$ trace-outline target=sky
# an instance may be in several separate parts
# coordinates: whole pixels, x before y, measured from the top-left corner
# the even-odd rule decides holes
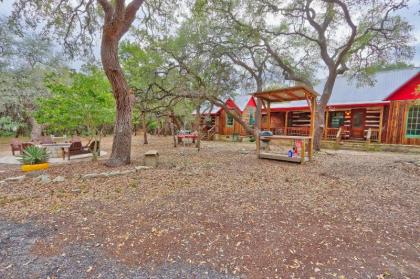
[[[400,10],[399,14],[407,20],[414,28],[413,32],[415,41],[411,44],[415,47],[415,55],[413,59],[410,63],[416,65],[414,66],[420,67],[420,0],[410,0],[408,9]],[[0,4],[0,16],[7,16],[11,13],[12,7],[14,0],[3,0]],[[69,61],[70,66],[75,68],[79,68],[83,62],[79,60]],[[57,45],[60,45],[60,42],[57,42]]]

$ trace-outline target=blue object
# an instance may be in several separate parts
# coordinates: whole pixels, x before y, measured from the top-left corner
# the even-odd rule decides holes
[[[294,151],[290,150],[288,152],[288,157],[293,157],[293,152]]]
[[[260,136],[264,137],[265,136],[273,136],[273,133],[270,131],[262,131],[261,133],[260,131]]]

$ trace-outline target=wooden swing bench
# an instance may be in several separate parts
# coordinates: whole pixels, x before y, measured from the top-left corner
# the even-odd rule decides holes
[[[312,159],[313,155],[313,141],[315,126],[316,100],[318,94],[311,89],[302,85],[297,86],[267,91],[254,93],[253,95],[257,100],[256,120],[257,139],[256,137],[257,153],[257,157],[263,159],[269,159],[299,163],[303,163]],[[271,103],[297,101],[299,100],[306,100],[310,111],[310,117],[309,136],[298,136],[276,135],[264,136],[260,135],[262,114],[262,106],[266,110],[267,116],[267,130],[270,131],[271,127]],[[286,140],[294,142],[300,141],[301,145],[299,154],[292,154],[291,158],[288,154],[275,153],[267,150],[261,151],[261,142],[269,142],[273,140]]]
[[[310,145],[311,141],[311,137],[305,136],[290,136],[276,135],[271,136],[261,136],[260,139],[261,141],[268,140],[280,140],[301,141],[302,145],[301,146],[300,154],[289,157],[288,154],[284,154],[271,152],[263,152],[265,151],[259,153],[259,158],[264,159],[269,159],[285,161],[299,163],[303,163],[311,159],[307,153],[306,146]]]

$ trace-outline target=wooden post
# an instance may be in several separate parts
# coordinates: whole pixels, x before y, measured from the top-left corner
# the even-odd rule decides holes
[[[302,140],[301,156],[301,163],[304,163],[305,159],[305,147],[307,142],[306,140]]]
[[[372,129],[370,127],[367,132],[367,134],[366,139],[368,144],[372,143],[371,142]]]
[[[311,111],[310,134],[310,138],[308,154],[309,159],[311,160],[313,156],[313,143],[315,128],[316,107],[316,99],[317,98],[313,97],[310,103],[311,105]]]
[[[288,119],[288,113],[290,112],[286,111],[285,114],[285,124],[284,131],[284,135],[287,135]]]
[[[261,121],[261,111],[262,103],[260,98],[257,98],[256,118],[256,127],[255,131],[256,135],[256,150],[257,158],[261,157],[260,156],[260,139]]]
[[[382,132],[383,120],[384,107],[381,107],[380,114],[379,126],[378,137],[378,143],[381,143],[382,136]]]
[[[267,113],[267,130],[270,131],[271,125],[271,102],[268,101],[267,104],[267,109],[266,107]]]
[[[329,116],[329,110],[327,107],[326,109],[325,123],[324,128],[324,137],[326,140],[328,136],[328,132]]]
[[[342,127],[344,126],[340,126],[337,132],[336,137],[336,143],[340,143],[341,139]]]

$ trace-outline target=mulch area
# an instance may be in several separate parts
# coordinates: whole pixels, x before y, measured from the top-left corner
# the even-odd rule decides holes
[[[0,187],[0,218],[8,222],[42,225],[53,232],[36,239],[29,252],[38,257],[55,257],[70,247],[87,245],[98,250],[112,262],[116,259],[128,268],[143,268],[149,272],[170,265],[178,265],[201,268],[227,276],[251,278],[417,278],[420,271],[418,259],[420,238],[419,227],[420,200],[419,195],[420,167],[409,162],[418,157],[394,153],[324,152],[317,155],[315,161],[303,165],[255,159],[255,145],[214,142],[205,142],[199,154],[194,148],[183,147],[171,148],[171,137],[152,138],[150,146],[142,146],[138,138],[134,139],[132,165],[117,169],[129,169],[141,164],[143,152],[150,149],[157,149],[161,155],[159,167],[121,176],[83,180],[79,178],[81,174],[115,170],[105,167],[102,161],[53,166],[47,172],[50,177],[61,175],[67,179],[62,183],[50,184],[33,183],[30,177],[19,183],[15,182]],[[100,268],[93,264],[86,270],[80,270],[81,274],[95,276]],[[17,170],[8,168],[0,174],[0,178],[22,174]],[[192,274],[185,272],[175,278],[193,278]],[[9,265],[0,261],[0,271]]]

